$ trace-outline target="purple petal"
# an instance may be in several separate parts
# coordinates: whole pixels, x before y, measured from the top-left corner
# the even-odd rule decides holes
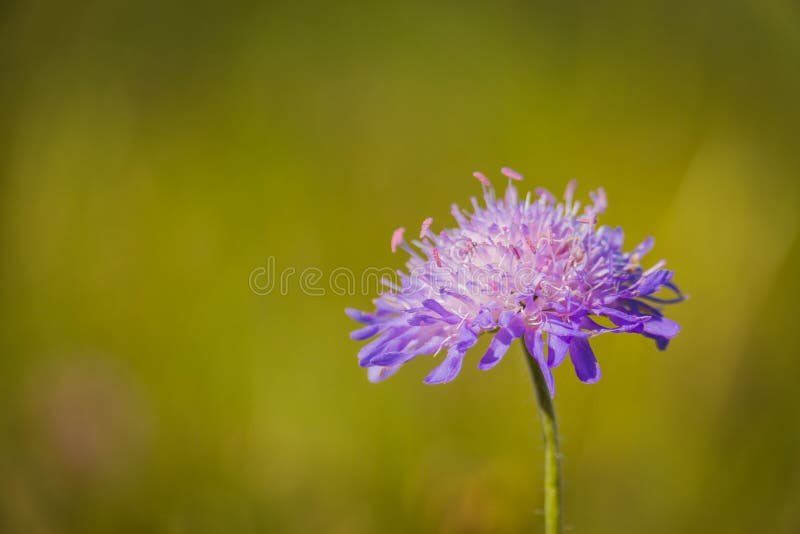
[[[439,350],[447,336],[443,333],[433,336],[420,344],[407,347],[406,350],[413,351],[415,355],[432,354]]]
[[[371,367],[367,369],[368,376],[368,380],[373,383],[377,383],[384,380],[395,373],[399,370],[400,366],[388,367],[383,367],[377,366],[375,367]]]
[[[683,294],[676,284],[675,284],[670,280],[663,284],[662,290],[665,287],[669,292],[673,293],[673,297],[653,297],[652,295],[644,296],[645,299],[654,302],[664,304],[673,304],[681,302],[687,299],[687,295]]]
[[[371,365],[371,359],[379,354],[391,351],[398,351],[407,345],[417,335],[415,331],[409,327],[403,328],[390,328],[383,333],[377,338],[364,345],[358,353],[359,362],[362,367],[367,367]]]
[[[583,383],[595,383],[601,378],[601,370],[588,341],[583,338],[573,338],[570,344],[570,357],[578,377]]]
[[[393,327],[387,329],[377,338],[364,345],[358,352],[358,359],[363,360],[380,352],[385,348],[387,344],[404,335],[407,335],[410,328],[406,327],[396,328],[398,327]]]
[[[643,241],[634,249],[633,253],[638,255],[643,256],[649,252],[654,245],[655,241],[653,237],[648,237]]]
[[[555,389],[554,379],[550,368],[545,357],[544,346],[545,348],[542,332],[536,331],[534,332],[526,332],[524,335],[524,341],[529,354],[535,359],[539,366],[546,381],[551,398],[554,397]]]
[[[345,312],[347,316],[356,321],[366,324],[370,324],[374,322],[374,315],[369,313],[364,312],[353,308],[346,308]]]
[[[496,324],[489,309],[483,306],[478,313],[473,323],[479,328],[483,330],[487,330],[493,328]]]
[[[636,294],[641,295],[648,295],[659,290],[661,286],[668,282],[672,277],[674,273],[673,271],[662,269],[654,272],[641,278],[638,287],[636,290]]]
[[[407,361],[420,354],[433,353],[440,347],[446,336],[443,332],[428,334],[427,338],[421,337],[418,330],[409,328],[404,331],[396,329],[389,334],[384,334],[364,347],[359,353],[359,366],[368,367],[375,365],[381,365],[400,364],[400,361],[387,363],[387,358],[399,358],[396,353],[407,354]]]
[[[655,337],[653,338],[656,342],[657,348],[662,351],[667,349],[669,343],[669,339],[661,337]]]
[[[621,227],[617,227],[617,228],[613,230],[609,238],[609,241],[612,247],[619,250],[622,246],[624,241],[624,235],[623,231]]]
[[[586,332],[582,332],[578,326],[574,326],[564,322],[552,319],[548,319],[542,327],[545,332],[561,336],[572,337],[587,337],[590,335]]]
[[[465,352],[460,350],[454,346],[449,349],[445,358],[442,363],[432,370],[424,380],[425,384],[436,384],[449,382],[455,378],[460,373]]]
[[[680,325],[674,321],[660,316],[658,317],[653,317],[648,321],[644,323],[643,331],[646,333],[656,337],[660,337],[670,339],[676,336],[680,330]]]
[[[499,326],[504,328],[509,326],[514,318],[518,316],[517,312],[512,310],[503,310],[499,315],[497,323]]]
[[[601,307],[596,309],[597,315],[603,315],[611,319],[616,324],[620,326],[623,325],[637,323],[647,320],[647,316],[634,315],[626,312],[626,311],[608,307]]]
[[[548,334],[548,365],[551,367],[558,367],[566,357],[569,346],[569,341],[561,337],[552,334]]]
[[[526,326],[524,317],[518,313],[509,321],[508,328],[514,338],[518,338],[522,336],[526,330]]]
[[[422,314],[418,314],[413,316],[408,319],[407,324],[414,326],[419,326],[430,325],[442,322],[444,320],[440,318]]]
[[[454,298],[469,306],[474,306],[474,300],[468,296],[457,292],[451,289],[444,287],[440,289],[440,294],[449,296]]]
[[[458,349],[464,352],[468,351],[478,340],[478,336],[470,327],[465,327],[459,332],[459,336],[456,345]]]
[[[394,334],[393,329],[389,329],[379,337],[362,346],[358,353],[359,362],[364,363],[363,367],[367,367],[370,365],[367,362],[371,357],[383,351],[385,347],[391,340]]]
[[[613,327],[606,327],[599,324],[589,317],[587,316],[581,319],[581,326],[598,333],[631,333],[629,332],[640,333],[643,329],[643,322],[639,322]]]
[[[368,339],[372,337],[378,333],[380,329],[380,325],[376,324],[372,325],[369,325],[359,329],[351,332],[350,335],[351,339],[360,341]]]
[[[433,299],[426,299],[422,304],[427,308],[433,311],[439,315],[448,322],[452,324],[457,324],[460,320],[458,316],[444,308],[440,303]]]
[[[511,342],[515,339],[511,332],[506,328],[501,328],[495,335],[490,344],[486,353],[480,361],[478,367],[481,370],[487,370],[495,366],[509,349]]]
[[[380,366],[388,367],[391,366],[399,366],[409,361],[417,355],[411,352],[392,351],[394,352],[386,352],[369,359],[369,367]]]
[[[448,353],[443,362],[432,371],[423,381],[427,384],[435,384],[448,382],[457,376],[461,368],[464,356],[469,349],[477,342],[478,337],[470,328],[464,328],[460,331],[457,343],[449,349]]]

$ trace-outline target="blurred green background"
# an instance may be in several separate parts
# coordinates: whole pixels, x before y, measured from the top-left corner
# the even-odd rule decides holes
[[[665,257],[691,300],[669,311],[684,329],[665,354],[638,336],[606,336],[593,343],[605,375],[597,385],[582,385],[568,364],[556,371],[565,471],[565,515],[568,532],[617,533],[800,533],[800,365],[794,304],[800,293],[798,227],[800,160],[800,7],[793,1],[674,2],[317,3],[98,2],[6,1],[0,9],[0,531],[6,533],[384,533],[541,532],[541,440],[529,378],[517,347],[490,373],[475,370],[482,348],[474,348],[458,381],[434,388],[420,383],[434,361],[421,357],[384,384],[370,385],[358,365],[344,306],[368,308],[374,294],[308,296],[293,278],[286,294],[255,295],[248,287],[249,274],[274,256],[277,269],[399,267],[405,259],[389,252],[391,230],[434,216],[436,229],[450,223],[449,206],[480,191],[470,172],[480,169],[496,179],[505,164],[527,175],[525,185],[559,191],[577,176],[580,196],[603,184],[611,202],[602,223],[625,226],[628,247],[650,234],[658,239],[649,263]]]

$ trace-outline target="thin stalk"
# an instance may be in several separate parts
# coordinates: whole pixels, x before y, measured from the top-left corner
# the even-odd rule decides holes
[[[554,406],[544,377],[538,363],[528,351],[523,340],[522,344],[524,353],[534,385],[542,428],[545,452],[544,465],[544,498],[545,534],[561,534],[561,493],[558,434]]]

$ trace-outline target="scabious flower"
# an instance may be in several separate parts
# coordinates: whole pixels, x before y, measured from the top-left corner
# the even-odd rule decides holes
[[[685,298],[672,280],[673,272],[663,268],[665,261],[660,261],[645,271],[640,262],[655,242],[650,237],[629,252],[623,252],[623,230],[596,224],[607,205],[604,189],[590,193],[591,203],[581,210],[581,203],[573,200],[575,181],[569,183],[561,203],[549,191],[540,188],[520,199],[514,183],[523,177],[507,167],[501,171],[509,180],[503,198],[498,198],[488,179],[478,171],[473,175],[482,185],[485,208],[473,196],[471,213],[453,205],[451,212],[458,226],[435,233],[431,230],[432,218],[424,220],[418,240],[406,241],[404,227],[394,231],[391,240],[392,252],[400,248],[411,255],[406,265],[408,272],[398,271],[399,283],[383,280],[388,289],[374,301],[377,310],[370,313],[352,309],[345,310],[351,318],[366,325],[350,334],[355,341],[376,338],[359,350],[359,364],[367,369],[370,381],[381,381],[396,372],[403,364],[421,355],[446,353],[437,367],[424,379],[427,384],[446,383],[458,375],[465,355],[484,332],[493,335],[487,351],[478,363],[479,370],[491,369],[501,360],[515,338],[521,338],[540,367],[552,397],[555,393],[552,371],[569,356],[580,381],[594,384],[602,374],[589,342],[602,333],[637,333],[653,339],[661,351],[679,331],[679,324],[661,315],[663,305],[679,302]]]

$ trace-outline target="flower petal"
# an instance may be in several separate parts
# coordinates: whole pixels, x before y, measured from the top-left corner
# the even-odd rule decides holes
[[[661,286],[669,282],[675,273],[672,270],[661,269],[649,274],[642,276],[635,293],[641,296],[648,295],[659,290]]]
[[[553,375],[545,356],[545,345],[541,331],[529,331],[524,333],[524,341],[529,354],[535,359],[541,370],[548,388],[551,398],[555,396],[555,387]]]
[[[583,383],[595,383],[601,378],[601,370],[588,341],[583,338],[573,338],[570,344],[570,357],[578,377]]]
[[[611,233],[609,237],[609,242],[613,250],[614,249],[619,250],[622,246],[624,242],[624,233],[622,227],[616,227]]]
[[[422,337],[414,329],[409,329],[398,334],[393,332],[390,337],[386,334],[368,344],[365,348],[378,342],[382,342],[370,349],[368,353],[363,354],[359,353],[359,366],[364,367],[370,367],[376,365],[390,365],[399,364],[402,357],[397,354],[406,354],[404,361],[408,361],[419,355],[433,353],[440,347],[447,336],[444,332],[430,334],[426,337]]]
[[[680,330],[680,326],[677,322],[662,316],[654,317],[644,323],[643,328],[644,333],[654,336],[670,339],[676,336]]]
[[[542,328],[546,332],[560,336],[571,337],[589,337],[589,333],[581,331],[579,327],[568,324],[568,323],[553,319],[547,319]]]
[[[370,359],[369,364],[370,367],[379,366],[389,367],[390,366],[398,366],[411,360],[417,355],[413,352],[394,351],[390,352],[385,352]]]
[[[652,237],[648,237],[644,240],[633,250],[632,254],[636,254],[641,257],[648,253],[653,247],[655,243],[655,239],[651,236]]]
[[[423,381],[427,384],[436,384],[449,382],[455,378],[460,373],[465,352],[460,350],[454,346],[449,349],[447,354],[442,363],[431,371]]]
[[[526,330],[526,326],[524,317],[522,314],[516,313],[511,319],[508,324],[508,328],[514,338],[519,338],[524,334]]]
[[[387,350],[387,346],[391,343],[396,343],[396,340],[408,335],[407,328],[388,328],[378,337],[365,345],[359,350],[358,355],[359,362],[362,367],[370,367],[369,359]]]
[[[653,338],[656,342],[657,348],[662,351],[666,350],[666,347],[667,349],[669,343],[669,339],[661,337],[652,337],[652,340]],[[647,337],[651,337],[651,336],[645,336]]]
[[[595,314],[605,316],[612,320],[616,325],[620,326],[637,323],[648,320],[648,315],[634,315],[624,310],[610,307],[597,307]]]
[[[447,322],[451,324],[456,324],[461,320],[455,313],[451,312],[446,309],[437,301],[433,299],[425,299],[422,304],[427,308],[431,310],[439,315]]]
[[[371,367],[367,368],[368,380],[373,383],[377,383],[384,380],[395,373],[399,370],[400,366],[387,367],[378,366]]]
[[[457,376],[461,368],[464,356],[469,349],[477,342],[478,337],[470,328],[465,328],[460,331],[458,341],[448,351],[447,355],[440,365],[435,368],[423,381],[427,384],[435,384],[449,382]]]
[[[548,334],[548,365],[551,367],[558,367],[563,361],[566,358],[569,346],[569,340],[552,334]]]
[[[372,337],[378,333],[380,329],[380,325],[376,324],[372,324],[351,332],[350,335],[351,339],[356,340],[364,340],[368,339]]]
[[[368,313],[352,308],[346,308],[345,312],[347,316],[356,321],[366,324],[371,324],[375,321],[374,314]]]
[[[606,327],[599,324],[588,316],[586,316],[581,319],[581,326],[598,334],[605,333],[640,333],[643,329],[643,322],[632,323],[614,327]]]
[[[431,325],[443,322],[445,319],[428,315],[418,314],[414,315],[408,319],[407,324],[411,326],[420,326]]]
[[[478,367],[481,370],[487,370],[495,366],[502,358],[509,348],[511,343],[515,338],[509,329],[505,328],[501,328],[495,335],[490,344],[486,353],[480,361]]]

